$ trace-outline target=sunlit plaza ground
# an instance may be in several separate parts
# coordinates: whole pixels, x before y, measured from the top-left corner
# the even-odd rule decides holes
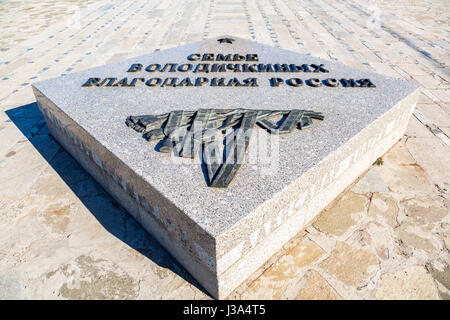
[[[422,93],[404,136],[382,159],[382,164],[373,166],[324,210],[312,224],[288,243],[257,272],[231,294],[229,298],[244,299],[450,299],[450,217],[449,213],[450,175],[450,72],[449,1],[364,1],[262,0],[92,1],[28,1],[0,0],[0,299],[211,299],[204,289],[118,204],[101,188],[51,136],[37,107],[30,85],[35,82],[156,51],[225,34],[252,40],[398,78],[415,81],[421,85]]]

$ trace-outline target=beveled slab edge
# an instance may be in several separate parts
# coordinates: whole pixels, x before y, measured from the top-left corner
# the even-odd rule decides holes
[[[273,255],[282,248],[284,244],[310,224],[322,210],[373,164],[376,159],[388,151],[403,136],[420,93],[420,88],[400,102],[382,117],[375,121],[367,130],[373,133],[381,123],[384,128],[391,126],[392,130],[377,141],[354,161],[351,166],[347,166],[333,182],[315,194],[313,198],[306,201],[302,197],[302,193],[291,194],[291,201],[279,206],[281,211],[273,211],[272,220],[283,214],[284,210],[289,210],[296,201],[302,201],[303,205],[290,216],[286,217],[282,224],[233,263],[224,271],[218,274],[219,288],[218,298],[225,298],[237,287],[251,275]],[[234,247],[231,251],[238,252]],[[253,234],[259,230],[254,229]],[[248,241],[252,241],[250,235]]]

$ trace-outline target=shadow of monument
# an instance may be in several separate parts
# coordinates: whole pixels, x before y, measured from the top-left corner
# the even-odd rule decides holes
[[[50,134],[36,102],[9,110],[5,112],[11,120],[64,181],[103,227],[110,233],[144,256],[163,268],[167,268],[209,296],[207,292],[155,239],[102,188],[78,163],[72,156],[61,147],[56,154],[47,152],[50,143],[58,143]],[[42,143],[42,139],[33,139],[39,135],[48,135],[52,138],[46,143]]]

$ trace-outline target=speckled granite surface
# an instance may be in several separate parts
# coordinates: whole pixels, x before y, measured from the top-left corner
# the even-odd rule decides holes
[[[208,41],[175,48],[80,72],[34,84],[43,93],[68,115],[120,159],[150,183],[212,235],[219,235],[266,200],[270,198],[317,163],[333,150],[340,146],[416,88],[414,84],[304,55],[240,39],[232,45],[220,45],[213,39]],[[176,110],[195,110],[199,108],[300,109],[312,109],[324,113],[326,120],[316,124],[312,130],[297,131],[280,139],[279,162],[280,170],[272,175],[261,176],[256,169],[244,164],[231,186],[224,190],[207,188],[202,171],[197,164],[191,165],[185,160],[185,165],[174,164],[167,156],[154,151],[154,145],[148,143],[123,123],[128,115],[159,114]],[[141,63],[145,66],[154,63],[188,63],[186,58],[189,54],[198,52],[245,53],[257,53],[261,63],[323,63],[330,72],[313,74],[318,79],[335,78],[370,78],[377,88],[316,88],[305,86],[298,88],[285,86],[274,88],[270,87],[268,79],[274,76],[282,78],[296,77],[307,79],[311,77],[309,73],[249,73],[244,75],[228,72],[224,75],[228,78],[236,76],[240,78],[258,77],[259,88],[221,88],[217,87],[175,88],[147,87],[142,83],[134,88],[85,88],[80,86],[90,77],[144,77],[148,79],[156,73],[126,73],[132,63]],[[212,74],[172,73],[158,73],[158,77],[187,76],[193,77],[204,76],[212,78]]]

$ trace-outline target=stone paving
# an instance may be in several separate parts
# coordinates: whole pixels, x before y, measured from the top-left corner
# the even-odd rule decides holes
[[[34,101],[30,83],[154,51],[223,34],[230,34],[405,79],[413,79],[422,85],[423,92],[405,135],[382,159],[324,210],[311,225],[293,239],[257,272],[229,296],[238,299],[450,299],[450,225],[449,204],[450,182],[450,150],[449,31],[449,1],[375,1],[368,5],[363,1],[347,0],[336,2],[323,1],[269,0],[101,1],[9,1],[0,2],[0,299],[206,299],[210,298],[189,274],[150,236],[52,139]]]

